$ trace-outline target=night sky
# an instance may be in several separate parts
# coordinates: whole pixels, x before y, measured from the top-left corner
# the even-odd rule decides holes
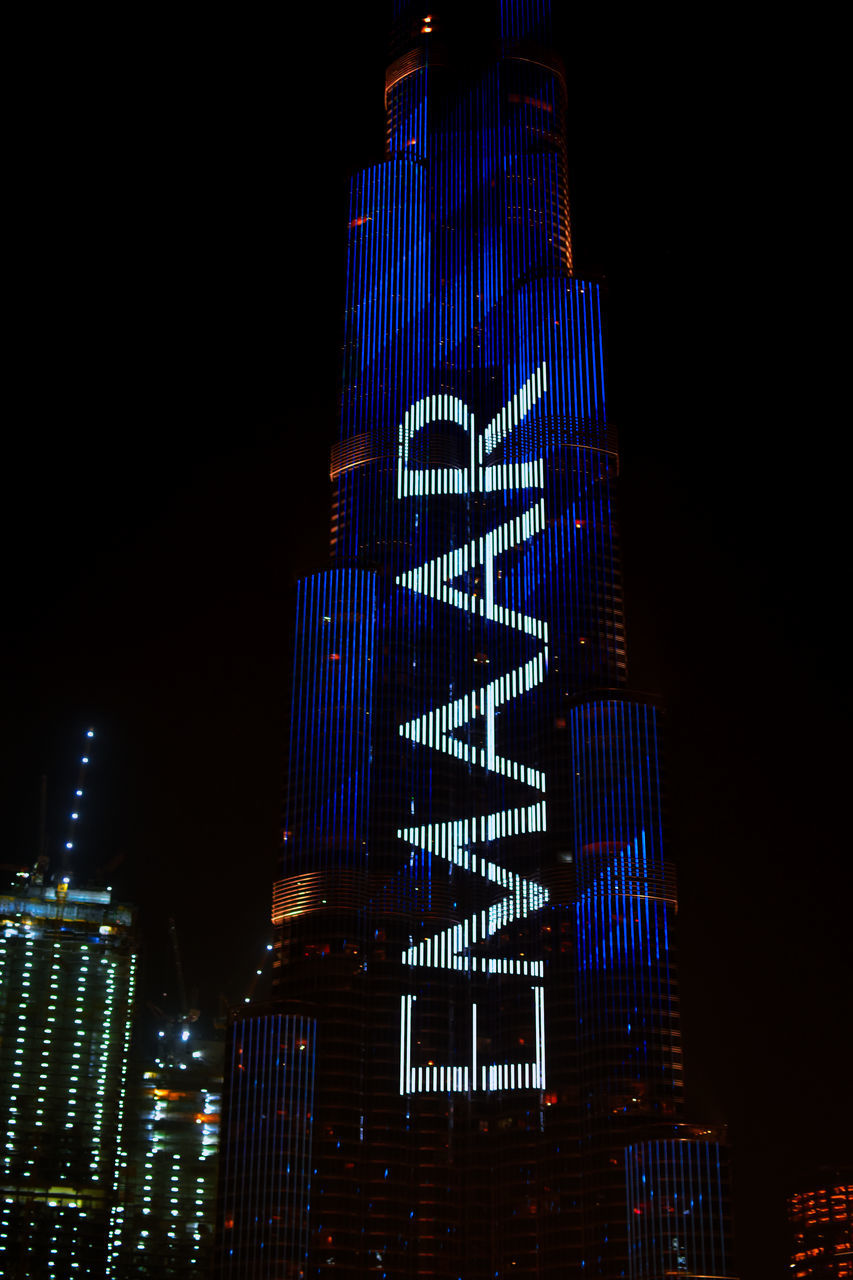
[[[39,778],[48,773],[50,852],[61,849],[82,729],[97,729],[78,856],[79,879],[100,878],[138,906],[145,940],[144,998],[177,1007],[167,919],[176,918],[187,980],[208,1012],[245,991],[265,946],[285,758],[294,581],[323,563],[328,508],[327,455],[337,418],[348,172],[382,158],[385,5],[321,19],[322,42],[306,18],[180,17],[165,29],[147,15],[114,17],[110,28],[74,13],[20,46],[27,85],[14,152],[16,233],[6,241],[16,278],[4,484],[3,863],[31,863],[37,837]],[[826,193],[804,115],[792,41],[704,16],[601,9],[560,19],[559,42],[568,66],[570,182],[576,267],[606,283],[610,409],[622,446],[622,524],[632,686],[660,696],[669,712],[669,816],[680,885],[679,942],[688,1089],[694,1117],[730,1123],[742,1280],[783,1274],[783,1191],[818,1165],[853,1155],[850,1077],[851,978],[849,832],[849,578],[841,417],[826,380],[840,345],[833,337],[832,239],[818,212]]]

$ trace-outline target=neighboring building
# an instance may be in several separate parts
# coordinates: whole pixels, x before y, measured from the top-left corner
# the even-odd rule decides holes
[[[853,1280],[853,1167],[820,1170],[809,1190],[795,1192],[788,1197],[788,1217],[790,1236],[790,1280]]]
[[[258,1010],[235,1019],[228,1039],[227,1068],[228,1089],[225,1097],[222,1151],[220,1156],[219,1275],[230,1280],[287,1280],[304,1275],[303,1264],[307,1249],[311,1192],[316,1023],[309,1017]]]
[[[62,882],[56,888],[34,884],[18,896],[0,895],[0,1122],[4,1136],[0,1178],[0,1273],[9,1278],[28,1277],[114,1277],[124,1212],[116,1193],[124,1156],[119,1142],[126,1100],[127,1068],[136,962],[132,910],[111,903],[110,891],[71,888]]]
[[[709,1131],[680,1126],[677,1138],[657,1139],[630,1147],[624,1152],[628,1190],[627,1213],[629,1248],[629,1274],[632,1280],[663,1280],[667,1277],[714,1277],[727,1274],[728,1256],[727,1243],[731,1236],[726,1151]]]
[[[125,1220],[118,1276],[122,1280],[138,1277],[184,1277],[196,1274],[205,1278],[210,1274],[215,1217],[224,1045],[224,1032],[187,1018],[170,1021],[157,1032],[156,1046],[129,1093],[127,1135],[128,1166],[123,1185]]]
[[[550,47],[548,0],[459,0],[428,9],[397,0],[386,87],[386,160],[356,176],[351,188],[341,431],[332,453],[331,566],[298,585],[287,809],[280,876],[273,889],[274,991],[282,1027],[273,1063],[268,1021],[236,1030],[252,1068],[252,1141],[235,1101],[228,1115],[229,1186],[246,1188],[232,1231],[254,1226],[264,1254],[227,1275],[460,1280],[652,1277],[709,1265],[708,1276],[730,1277],[724,1164],[710,1136],[685,1127],[677,992],[671,933],[677,901],[663,836],[659,710],[628,690],[615,487],[619,457],[605,414],[599,286],[573,278],[567,189],[565,68]],[[661,1219],[685,1197],[701,1205],[702,1244],[682,1225],[662,1243]],[[272,1206],[276,1166],[283,1196],[299,1204],[281,1235]],[[300,1016],[311,1067],[311,1089],[292,1046]],[[286,1156],[252,1181],[266,1142]],[[231,1058],[231,1093],[245,1097],[244,1062]],[[271,1135],[284,1116],[294,1125],[291,1139]]]

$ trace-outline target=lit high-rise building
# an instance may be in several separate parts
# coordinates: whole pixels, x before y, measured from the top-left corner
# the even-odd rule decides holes
[[[118,1280],[128,1280],[132,1277],[208,1277],[211,1268],[218,1168],[224,1037],[216,1027],[197,1021],[198,1010],[192,1016],[169,1020],[155,1032],[155,1048],[147,1048],[142,1066],[135,1064],[133,1087],[129,1090],[126,1133],[127,1166],[121,1189],[124,1211],[122,1246],[117,1272]]]
[[[790,1280],[853,1280],[853,1167],[820,1170],[807,1190],[799,1190],[788,1197],[787,1210],[790,1239]]]
[[[0,1164],[0,1270],[7,1277],[114,1277],[125,1214],[117,1189],[125,1154],[121,1146],[136,960],[132,911],[112,903],[110,891],[71,888],[62,882],[55,887],[33,884],[19,895],[0,895],[0,1124],[4,1136]]]
[[[672,935],[676,896],[662,829],[659,710],[629,691],[616,509],[617,445],[605,411],[599,286],[573,276],[567,181],[565,68],[551,46],[548,0],[482,0],[425,8],[397,0],[385,86],[386,158],[351,182],[341,423],[332,452],[331,564],[298,586],[288,786],[281,871],[274,888],[275,993],[284,1027],[271,1066],[269,1034],[239,1032],[241,1078],[280,1098],[289,1090],[309,1119],[279,1139],[281,1182],[311,1175],[285,1249],[267,1195],[232,1202],[223,1222],[223,1276],[427,1278],[588,1277],[730,1276],[724,1161],[713,1135],[686,1125]],[[293,1019],[311,1020],[301,1054],[294,1049]],[[258,1109],[245,1159],[264,1147]]]

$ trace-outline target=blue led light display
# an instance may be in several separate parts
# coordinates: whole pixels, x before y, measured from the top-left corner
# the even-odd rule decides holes
[[[698,1138],[648,1141],[625,1149],[625,1167],[628,1192],[629,1280],[656,1280],[658,1276],[675,1275],[722,1277],[729,1275],[730,1260],[726,1243],[730,1210],[728,1202],[725,1151],[717,1142]]]
[[[397,0],[385,86],[386,156],[351,181],[340,428],[331,456],[330,566],[298,587],[289,757],[281,863],[273,899],[275,997],[283,1010],[316,1020],[311,1189],[304,1275],[489,1278],[502,1275],[554,1280],[586,1265],[588,1276],[625,1275],[629,1251],[625,1150],[681,1123],[681,1063],[673,955],[674,881],[664,855],[659,757],[660,716],[653,707],[628,695],[617,514],[618,452],[606,418],[600,288],[573,277],[565,138],[567,94],[563,66],[551,49],[548,0],[470,0],[426,12]]]
[[[307,1254],[311,1185],[316,1026],[312,1019],[275,1014],[241,1017],[232,1029],[228,1047],[228,1089],[223,1101],[226,1121],[220,1158],[219,1273],[224,1277],[252,1276],[265,1280],[281,1275],[285,1263],[289,1274],[299,1275]]]
[[[676,906],[674,878],[664,861],[659,771],[658,712],[652,707],[617,698],[584,702],[573,711],[571,726],[574,764],[574,806],[578,873],[577,928],[579,1034],[597,1063],[588,1086],[596,1093],[599,1106],[675,1116],[680,1109],[682,1089],[681,1045],[677,1002],[673,1000],[676,979],[670,932]]]

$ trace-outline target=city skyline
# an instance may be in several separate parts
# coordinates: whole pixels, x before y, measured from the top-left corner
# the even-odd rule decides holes
[[[712,1088],[701,1076],[703,1060],[725,1065],[737,1046],[763,1066],[764,1089],[782,1118],[791,1093],[808,1098],[786,1113],[798,1149],[815,1150],[809,1131],[830,1133],[829,1115],[819,1096],[820,1073],[784,1032],[824,1045],[826,1062],[838,1061],[842,1040],[825,1012],[840,1002],[841,917],[837,903],[813,895],[803,863],[837,884],[834,848],[843,829],[832,808],[838,790],[839,695],[830,676],[831,636],[817,620],[834,578],[832,529],[795,461],[758,444],[754,400],[735,388],[737,369],[774,370],[762,348],[769,310],[758,257],[758,318],[738,321],[730,305],[702,297],[710,275],[718,295],[721,266],[746,267],[746,247],[718,218],[703,166],[689,160],[677,181],[668,168],[685,155],[643,127],[664,120],[671,92],[688,90],[686,71],[672,83],[652,58],[655,110],[637,96],[632,120],[586,118],[568,144],[576,245],[582,276],[604,268],[609,278],[611,399],[622,439],[630,639],[633,663],[671,708],[670,806],[680,827],[681,918],[692,926],[682,943],[688,1087]],[[30,741],[6,768],[15,791],[36,790],[43,743],[74,718],[105,722],[114,753],[132,777],[110,793],[116,837],[145,898],[145,861],[162,876],[184,862],[186,885],[174,884],[178,915],[232,924],[235,875],[224,866],[228,848],[251,828],[256,846],[276,819],[284,684],[276,683],[289,610],[283,578],[310,568],[322,543],[326,511],[262,514],[281,492],[282,376],[257,369],[272,363],[279,299],[241,281],[238,252],[226,273],[225,301],[215,323],[205,316],[209,263],[186,249],[191,214],[205,211],[172,140],[165,175],[143,155],[142,171],[163,195],[177,187],[178,244],[160,228],[162,285],[181,289],[181,247],[189,253],[191,281],[205,285],[186,301],[187,327],[172,320],[167,364],[133,354],[158,308],[146,291],[141,316],[125,297],[118,306],[130,336],[110,349],[139,386],[155,370],[146,413],[134,409],[116,373],[100,388],[95,436],[76,418],[72,445],[51,416],[52,457],[30,456],[33,502],[21,507],[30,544],[19,558],[19,629],[8,703]],[[656,343],[636,322],[680,313],[689,317],[674,337],[673,406],[639,422],[631,401],[649,403]],[[718,1073],[721,1116],[784,1157],[784,1136],[750,1113],[740,1071]],[[228,413],[244,411],[256,425],[236,443],[203,428],[228,418],[208,386],[224,361]],[[610,45],[611,70],[581,71],[582,86],[615,97],[630,59]],[[737,958],[720,951],[719,920],[745,954],[759,1012],[754,1016],[741,990]],[[706,388],[699,408],[685,393],[734,346],[733,372]],[[633,162],[636,204],[610,171],[643,140],[652,152]],[[334,398],[330,391],[318,445],[303,464],[322,480]],[[667,307],[641,290],[657,264],[675,276]],[[687,93],[701,143],[712,137],[710,114],[697,89]],[[56,351],[78,413],[83,376],[56,341]],[[231,141],[230,170],[254,192],[279,192],[277,185],[251,187],[250,165]],[[365,70],[348,71],[341,39],[338,66],[355,111]],[[332,262],[333,234],[316,249],[329,257],[329,295],[336,299],[343,245]],[[343,178],[319,198],[338,205],[314,234],[342,221]],[[328,333],[304,344],[335,378]],[[232,195],[225,206],[244,238],[258,228]],[[249,155],[258,163],[281,132],[271,118]],[[113,414],[124,405],[134,447],[113,438]],[[244,931],[267,907],[261,890],[238,917]],[[690,418],[699,416],[686,460],[673,450]],[[737,439],[718,429],[718,417],[739,407]],[[748,163],[736,140],[729,143],[741,188]],[[166,76],[182,120],[189,116],[183,88]],[[381,116],[380,90],[352,133]],[[95,271],[103,302],[113,297],[107,265]],[[172,390],[175,404],[158,430],[153,412]],[[213,141],[198,165],[214,187]],[[96,465],[105,447],[115,473],[105,484]],[[205,127],[217,135],[227,115],[212,108]],[[142,277],[130,258],[125,268],[138,294]],[[82,513],[65,484],[70,477],[83,495]],[[764,725],[755,746],[750,702]],[[684,659],[681,633],[688,634],[697,657]],[[833,478],[822,471],[814,482],[831,495]],[[87,310],[96,335],[107,331],[104,319]],[[703,958],[711,949],[723,971],[710,972]],[[778,396],[767,417],[793,409]],[[725,319],[732,327],[723,343],[714,326]],[[256,272],[265,259],[257,247],[248,260]],[[232,968],[252,962],[235,947]],[[312,528],[313,548],[293,544]],[[275,716],[263,696],[277,687]],[[107,551],[107,529],[115,525],[118,541]],[[69,407],[57,387],[51,408]],[[667,599],[678,591],[681,622]],[[212,849],[224,868],[211,876]],[[626,80],[638,95],[646,77]],[[211,785],[220,766],[227,785]],[[714,442],[703,457],[696,439]],[[609,249],[600,218],[617,244]],[[655,617],[657,638],[644,638]]]

